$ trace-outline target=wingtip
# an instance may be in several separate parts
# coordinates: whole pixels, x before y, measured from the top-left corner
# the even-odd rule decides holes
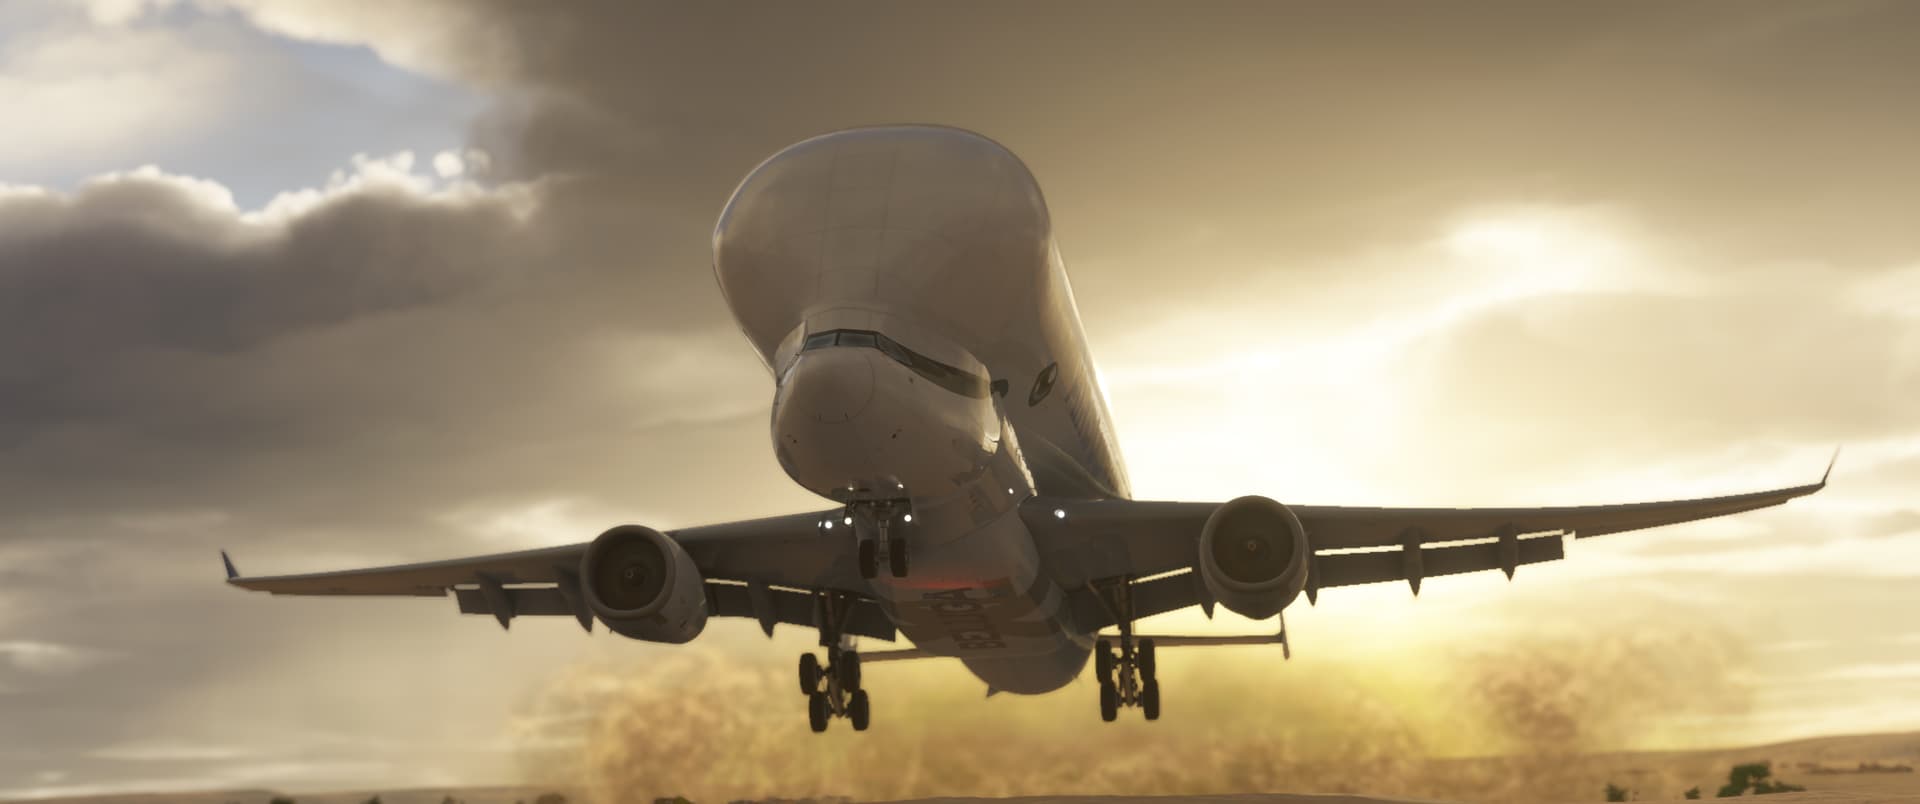
[[[1836,463],[1841,451],[1841,446],[1837,445],[1824,472],[1819,482],[1819,486],[1824,487],[1827,483],[1833,468]]]
[[[224,566],[227,580],[231,581],[239,577],[239,573],[226,550],[220,551]]]

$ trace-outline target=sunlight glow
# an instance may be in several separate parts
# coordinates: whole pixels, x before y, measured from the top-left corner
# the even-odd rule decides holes
[[[1554,245],[1554,235],[1543,221],[1515,217],[1477,219],[1458,226],[1447,236],[1448,247],[1465,256],[1484,256],[1541,258],[1550,255],[1549,251]]]
[[[1424,377],[1408,373],[1408,359],[1481,319],[1551,297],[1632,288],[1642,281],[1647,249],[1609,216],[1589,210],[1535,206],[1473,209],[1456,223],[1437,222],[1432,240],[1376,249],[1354,266],[1309,266],[1337,279],[1313,290],[1238,288],[1203,317],[1169,319],[1160,325],[1133,330],[1120,349],[1102,347],[1113,363],[1108,389],[1139,495],[1198,499],[1221,487],[1286,490],[1352,504],[1385,504],[1385,495],[1413,491],[1383,487],[1368,462],[1393,462],[1417,451],[1421,433],[1403,430],[1421,422]],[[1202,450],[1212,457],[1200,466],[1189,459]],[[1183,344],[1192,348],[1168,351],[1164,344]],[[1189,336],[1206,331],[1199,345]],[[1283,446],[1286,459],[1271,458]]]

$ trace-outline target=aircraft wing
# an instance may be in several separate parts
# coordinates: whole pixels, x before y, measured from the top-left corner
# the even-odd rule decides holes
[[[1724,497],[1609,505],[1535,508],[1400,508],[1293,505],[1310,544],[1307,591],[1310,601],[1324,588],[1394,581],[1407,581],[1417,595],[1421,578],[1500,569],[1510,577],[1518,566],[1564,558],[1562,536],[1590,537],[1705,519],[1778,505],[1825,488],[1825,474],[1818,483]],[[1221,503],[1109,500],[1075,501],[1030,498],[1020,512],[1038,539],[1044,562],[1066,589],[1077,589],[1075,610],[1085,628],[1111,626],[1113,617],[1089,587],[1096,580],[1124,577],[1138,579],[1132,590],[1137,618],[1199,604],[1211,611],[1212,601],[1195,568],[1202,525]]]
[[[710,615],[754,618],[769,635],[775,622],[818,627],[818,598],[824,592],[854,593],[865,586],[858,575],[850,539],[836,531],[822,532],[820,524],[838,513],[822,511],[664,532],[686,549],[706,581]],[[590,630],[592,619],[579,592],[578,570],[588,543],[402,565],[291,575],[249,577],[240,575],[230,560],[225,561],[229,585],[281,595],[454,596],[462,613],[493,614],[504,626],[515,616],[572,615]],[[894,640],[897,631],[876,603],[862,598],[852,602],[844,627],[845,633]]]

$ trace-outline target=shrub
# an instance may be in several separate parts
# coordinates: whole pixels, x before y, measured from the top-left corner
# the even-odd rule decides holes
[[[1802,791],[1806,788],[1771,779],[1771,768],[1768,762],[1735,765],[1729,773],[1729,782],[1719,790],[1717,797],[1736,797],[1751,791],[1754,795]]]

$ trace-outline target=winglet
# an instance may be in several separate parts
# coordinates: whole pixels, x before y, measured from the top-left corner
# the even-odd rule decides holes
[[[225,550],[221,550],[221,555],[225,568],[226,576],[227,580],[231,581],[239,577],[238,571]]]
[[[1823,487],[1827,484],[1828,479],[1841,451],[1841,447],[1837,445],[1828,465],[1820,480],[1819,485]]]

